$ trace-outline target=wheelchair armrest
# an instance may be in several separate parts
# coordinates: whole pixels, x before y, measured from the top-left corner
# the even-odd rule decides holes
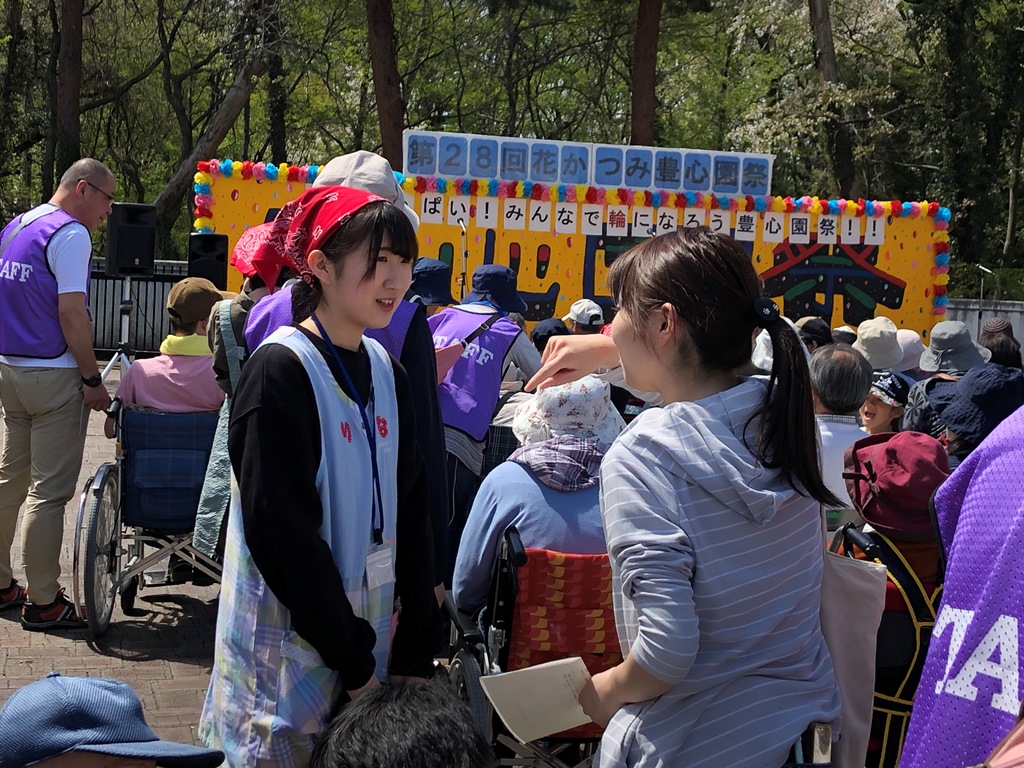
[[[527,562],[527,557],[523,543],[517,529],[514,525],[510,525],[506,530],[504,534],[504,543],[509,557],[513,565],[517,568],[525,566]]]
[[[451,621],[455,624],[456,630],[461,639],[467,644],[475,644],[482,643],[483,637],[474,614],[463,612],[455,604],[451,590],[447,590],[445,594],[444,608]]]

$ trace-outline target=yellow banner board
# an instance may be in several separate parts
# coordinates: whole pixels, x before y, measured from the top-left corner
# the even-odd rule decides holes
[[[587,297],[611,309],[606,273],[616,257],[644,238],[680,227],[701,226],[735,237],[748,251],[767,291],[791,320],[810,314],[826,318],[831,327],[852,326],[877,315],[889,316],[897,325],[927,335],[934,323],[945,318],[948,271],[948,209],[926,202],[825,200],[811,197],[719,197],[697,193],[634,192],[630,190],[462,179],[454,180],[396,175],[422,222],[418,233],[421,255],[440,259],[452,266],[454,297],[467,293],[473,270],[484,263],[506,264],[518,273],[518,288],[528,306],[527,322],[565,315],[573,301]],[[231,249],[246,227],[267,222],[285,202],[300,195],[316,175],[316,166],[280,166],[272,179],[254,163],[246,175],[236,160],[225,175],[223,161],[201,163],[196,178],[196,230],[227,234]],[[242,276],[230,269],[229,288],[239,287]]]

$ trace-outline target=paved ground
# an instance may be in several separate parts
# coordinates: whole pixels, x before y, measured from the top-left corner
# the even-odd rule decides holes
[[[19,623],[17,610],[0,613],[0,706],[17,689],[55,670],[66,674],[117,678],[131,684],[142,700],[148,722],[161,738],[198,744],[197,727],[212,664],[218,588],[182,585],[142,589],[135,606],[145,613],[127,618],[117,605],[108,631],[101,637],[93,640],[87,631],[24,632]],[[103,416],[93,414],[89,427],[79,488],[102,462],[113,460],[113,443],[102,434]],[[66,510],[61,583],[71,595],[72,551],[78,502],[75,497]],[[12,558],[16,576],[22,580],[20,545],[16,536]],[[108,387],[112,393],[116,385],[116,372]]]

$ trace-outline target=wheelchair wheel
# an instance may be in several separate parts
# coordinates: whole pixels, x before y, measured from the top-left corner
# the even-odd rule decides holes
[[[488,743],[492,742],[493,736],[491,708],[480,683],[481,670],[478,662],[469,651],[463,649],[458,651],[450,664],[448,672],[450,681],[458,697],[468,705],[475,726]]]
[[[84,579],[83,600],[86,620],[93,636],[99,636],[108,629],[114,605],[114,586],[119,576],[121,524],[119,502],[119,481],[117,472],[105,466],[97,474],[97,480],[90,492],[85,514],[84,547]]]

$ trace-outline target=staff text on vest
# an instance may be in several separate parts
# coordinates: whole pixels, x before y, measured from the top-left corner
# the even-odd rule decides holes
[[[25,263],[0,259],[0,278],[13,281],[17,280],[22,283],[27,282],[33,271],[33,266]]]

